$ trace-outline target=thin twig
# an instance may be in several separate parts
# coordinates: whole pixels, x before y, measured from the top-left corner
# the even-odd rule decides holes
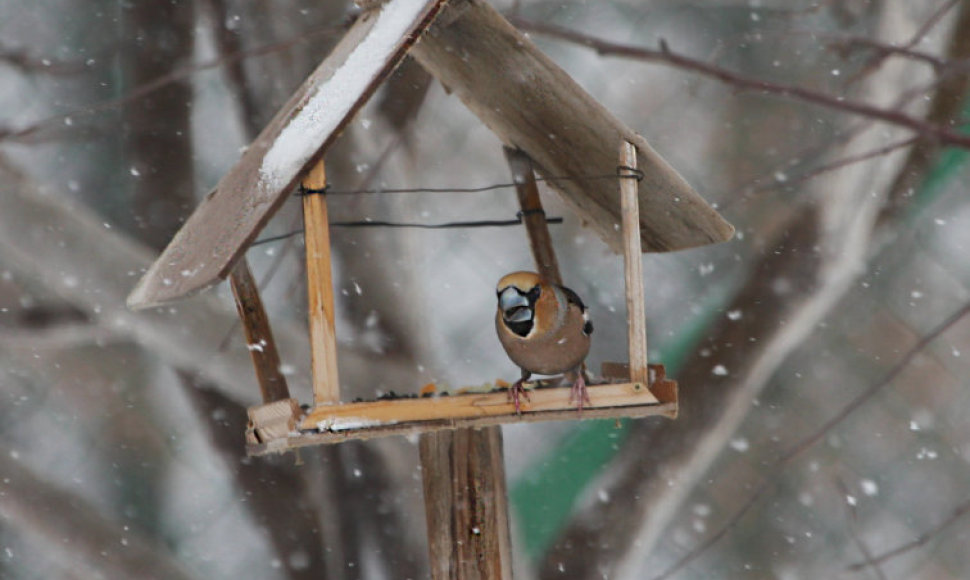
[[[671,51],[664,41],[658,50],[615,43],[572,30],[552,25],[514,18],[514,23],[524,30],[546,35],[590,48],[603,55],[613,55],[666,64],[713,78],[737,88],[785,97],[834,110],[853,114],[908,128],[926,137],[935,139],[941,143],[970,149],[970,136],[957,133],[945,127],[935,125],[893,109],[886,109],[828,94],[804,87],[772,82],[750,77]]]
[[[951,0],[941,5],[917,31],[910,40],[909,42],[904,45],[904,48],[911,49],[922,41],[926,36],[952,8],[956,6],[961,0]]]
[[[287,50],[298,44],[320,35],[333,34],[347,27],[342,24],[320,29],[315,29],[287,40],[237,52],[232,54],[221,55],[204,62],[179,68],[136,87],[129,92],[119,97],[46,118],[16,130],[6,130],[0,134],[0,139],[22,140],[47,127],[59,127],[65,124],[66,120],[84,117],[123,106],[143,98],[171,84],[179,82],[192,75],[203,71],[224,66],[247,58],[266,55]]]
[[[808,181],[826,173],[837,170],[850,165],[872,159],[912,145],[918,141],[918,137],[911,137],[872,150],[844,157],[816,167],[811,170],[791,178],[774,179],[772,183],[759,186],[753,186],[746,189],[743,195],[748,196],[768,191],[791,187]],[[721,211],[731,206],[733,199],[721,205]]]
[[[740,522],[743,517],[768,490],[774,487],[775,483],[767,480],[762,480],[755,491],[735,514],[715,533],[709,537],[700,545],[679,560],[675,564],[659,575],[654,577],[653,580],[666,580],[696,559],[709,548],[715,544]]]
[[[920,27],[914,35],[901,47],[900,51],[905,52],[909,51],[926,37],[926,36],[939,22],[942,18],[960,0],[949,0],[934,11],[930,16]],[[868,62],[847,81],[847,86],[855,83],[878,70],[890,52],[884,50],[870,58]],[[938,73],[941,68],[935,67]]]
[[[858,532],[857,526],[858,522],[858,515],[854,500],[850,499],[851,493],[846,483],[840,478],[836,478],[835,483],[845,501],[847,525],[850,535],[865,559],[865,564],[873,566],[875,572],[880,580],[887,580],[886,576],[879,566],[874,560],[871,551]]]
[[[874,51],[876,58],[883,59],[889,56],[899,56],[928,64],[937,72],[953,64],[949,61],[935,55],[902,46],[881,42],[867,37],[855,36],[835,37],[830,44],[851,52],[856,49],[864,49]]]
[[[881,380],[873,384],[854,399],[837,414],[821,426],[817,431],[793,446],[776,461],[778,465],[786,463],[806,450],[822,439],[825,435],[873,397],[879,391],[896,379],[915,357],[928,347],[933,341],[970,312],[970,303],[967,303],[921,338],[916,344],[903,355]]]
[[[41,73],[54,75],[69,74],[75,74],[85,69],[84,63],[44,58],[39,58],[30,54],[27,50],[5,46],[0,42],[0,61],[28,73]]]
[[[766,472],[778,473],[780,467],[789,462],[820,440],[830,431],[870,399],[880,390],[893,381],[917,355],[923,351],[927,346],[970,312],[970,302],[968,302],[925,335],[893,366],[881,380],[873,384],[854,399],[837,414],[817,430],[794,445],[771,464]],[[758,499],[763,496],[768,489],[778,484],[774,481],[765,481],[760,484],[755,492],[738,511],[733,514],[722,527],[699,546],[687,554],[666,571],[653,579],[664,580],[700,556],[736,525]],[[970,501],[959,508],[965,511],[970,509]],[[877,562],[882,560],[875,558]]]
[[[923,546],[945,529],[970,512],[970,499],[956,507],[950,515],[938,525],[924,532],[914,540],[884,553],[867,561],[853,564],[847,568],[851,571],[858,571],[868,566],[880,564],[916,548]]]

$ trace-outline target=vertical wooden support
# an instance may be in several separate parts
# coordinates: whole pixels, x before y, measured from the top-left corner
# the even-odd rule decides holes
[[[521,215],[526,228],[532,252],[540,276],[544,281],[562,285],[562,280],[547,224],[546,217],[539,195],[531,158],[521,150],[505,147],[504,151],[510,168],[521,208]]]
[[[264,404],[288,399],[290,396],[285,378],[280,371],[280,359],[265,310],[260,297],[258,286],[252,274],[247,260],[244,255],[230,272],[230,283],[245,334],[248,348],[251,354]]]
[[[644,289],[638,196],[638,185],[637,154],[635,146],[627,141],[622,141],[619,152],[619,185],[621,201],[622,225],[626,296],[628,323],[628,339],[630,374],[630,381],[649,385]]]
[[[420,452],[429,541],[432,580],[507,580],[512,578],[511,550],[501,428],[496,426],[479,429],[462,429],[421,434]]]
[[[333,290],[329,228],[325,194],[326,182],[324,162],[320,160],[302,180],[304,191],[303,202],[309,315],[314,401],[315,405],[339,402],[340,398],[336,346]]]

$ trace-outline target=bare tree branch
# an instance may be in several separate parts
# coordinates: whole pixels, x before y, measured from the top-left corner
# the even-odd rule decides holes
[[[749,187],[744,190],[744,195],[730,199],[720,207],[721,211],[735,206],[739,202],[759,193],[794,187],[809,181],[824,174],[844,168],[848,166],[877,158],[909,146],[917,141],[918,137],[910,137],[875,149],[847,156],[818,166],[808,171],[792,177],[786,177],[782,180],[774,179],[769,184]]]
[[[666,580],[700,557],[709,548],[714,545],[736,527],[744,516],[775,484],[766,480],[762,480],[748,499],[718,531],[711,535],[699,545],[662,573],[652,578],[652,580]]]
[[[882,198],[902,158],[898,151],[854,164],[810,182],[812,195],[778,226],[739,292],[724,309],[744,314],[738,321],[725,317],[714,322],[703,341],[685,363],[677,378],[690,388],[690,395],[681,398],[681,415],[672,423],[636,422],[610,469],[598,484],[614,501],[584,505],[544,560],[543,578],[556,579],[560,563],[577,578],[593,578],[605,571],[617,579],[642,577],[643,561],[670,524],[680,506],[744,418],[754,400],[786,357],[802,343],[832,306],[842,297],[861,270]],[[896,60],[859,87],[873,101],[893,99],[894,88],[911,75],[912,61]],[[846,158],[861,156],[905,137],[902,129],[867,127],[838,154]],[[574,546],[596,546],[595,551],[576,551]]]
[[[834,48],[840,52],[846,53],[858,50],[867,50],[875,53],[875,58],[880,62],[889,56],[898,56],[915,60],[928,64],[938,73],[956,63],[935,55],[910,48],[881,42],[869,37],[859,36],[848,36],[846,37],[835,37],[828,43]]]
[[[858,532],[858,515],[855,500],[850,491],[846,483],[839,477],[835,483],[845,503],[847,525],[850,536],[859,549],[868,565],[872,566],[879,580],[887,580],[886,576],[878,564],[874,562],[870,548],[862,538]]]
[[[0,140],[27,142],[29,138],[36,138],[35,133],[49,129],[64,131],[65,120],[69,119],[73,121],[102,112],[115,109],[144,98],[174,83],[181,82],[199,72],[224,66],[238,61],[288,50],[301,43],[307,42],[321,35],[334,35],[345,29],[346,25],[342,24],[332,27],[315,29],[286,40],[268,44],[228,55],[222,56],[197,64],[183,66],[139,85],[120,97],[73,110],[46,118],[16,129],[0,129]]]
[[[880,223],[896,219],[913,198],[913,193],[925,180],[927,175],[939,158],[940,144],[934,140],[921,137],[910,151],[904,167],[899,173],[891,187],[886,205],[879,217]],[[943,76],[933,95],[927,115],[927,121],[939,126],[957,126],[962,124],[963,109],[970,93],[970,71],[964,68],[958,72]],[[960,6],[954,28],[955,32],[951,37],[946,52],[946,58],[949,63],[970,60],[970,36],[966,32],[970,27],[970,5],[964,1]]]
[[[915,59],[918,53],[912,51],[913,47],[919,44],[941,20],[960,0],[947,0],[932,13],[907,42],[897,49],[887,45],[880,47],[879,43],[860,41],[856,45],[864,45],[870,48],[877,48],[877,53],[848,80],[847,87],[852,85],[876,71],[883,63],[889,54],[902,54]],[[941,67],[934,67],[939,74]]]
[[[897,378],[910,362],[940,336],[970,313],[970,303],[967,303],[926,334],[900,358],[881,380],[874,383],[855,398],[838,413],[818,429],[793,445],[764,471],[769,474],[776,474],[781,472],[780,468],[810,448]],[[669,577],[699,556],[734,527],[756,501],[777,484],[777,480],[763,480],[755,492],[727,521],[721,528],[665,572],[653,580],[661,580]],[[970,510],[970,501],[958,507],[950,519],[927,533],[928,537],[917,544],[921,545],[934,535]],[[888,554],[872,559],[878,563],[915,546],[906,545]]]
[[[615,43],[575,31],[548,24],[514,18],[513,23],[523,30],[543,34],[590,48],[602,55],[612,55],[665,64],[713,78],[740,89],[756,91],[765,94],[776,95],[842,112],[858,115],[903,127],[942,144],[970,148],[970,137],[953,131],[947,127],[925,121],[908,115],[897,110],[887,109],[797,86],[771,82],[746,76],[672,51],[662,41],[660,49],[651,49]]]
[[[952,511],[950,515],[936,526],[924,532],[911,542],[904,544],[866,561],[850,565],[847,570],[854,571],[858,571],[870,566],[878,565],[926,544],[937,536],[947,528],[969,513],[970,513],[970,500],[960,504]]]
[[[883,379],[873,384],[854,399],[839,412],[824,424],[815,432],[792,447],[778,459],[778,464],[786,463],[812,446],[859,408],[868,402],[877,393],[890,383],[908,366],[910,362],[936,339],[970,312],[970,302],[955,312],[925,335],[894,364]]]
[[[84,63],[66,61],[55,59],[36,57],[25,49],[10,47],[0,43],[0,63],[5,63],[27,73],[38,73],[55,75],[74,74],[83,71],[85,67]]]

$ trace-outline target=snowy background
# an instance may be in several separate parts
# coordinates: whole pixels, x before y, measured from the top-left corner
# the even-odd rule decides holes
[[[644,258],[651,355],[681,381],[681,417],[676,421],[558,423],[504,428],[518,578],[534,578],[738,578],[966,578],[970,573],[970,421],[970,317],[919,343],[970,300],[968,167],[963,149],[938,147],[922,133],[839,110],[840,99],[959,130],[966,100],[970,5],[952,1],[524,1],[492,4],[522,25],[555,25],[618,44],[656,49],[664,39],[672,51],[775,86],[796,85],[830,98],[827,106],[718,81],[668,64],[610,56],[533,31],[529,36],[597,99],[643,136],[739,229],[735,240],[718,246]],[[344,2],[209,0],[161,2],[0,1],[0,566],[2,578],[425,578],[428,572],[416,442],[403,438],[302,450],[298,456],[246,459],[242,448],[246,408],[259,398],[227,286],[157,312],[129,313],[122,302],[142,270],[338,38],[352,6]],[[532,266],[522,228],[443,230],[333,229],[342,387],[346,398],[414,391],[431,380],[457,387],[517,377],[493,334],[494,284],[504,273]],[[334,189],[475,187],[510,181],[500,142],[461,103],[408,61],[357,117],[326,159]],[[587,300],[597,329],[590,364],[626,358],[622,262],[543,186],[547,214],[566,218],[551,230],[565,282]],[[297,346],[282,353],[294,396],[310,401],[300,237],[248,251],[276,332]],[[483,192],[330,195],[331,220],[445,221],[513,218],[518,208],[513,189]],[[268,224],[263,237],[292,231],[300,218],[295,198]]]

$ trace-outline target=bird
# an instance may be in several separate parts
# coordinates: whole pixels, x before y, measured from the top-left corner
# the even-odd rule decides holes
[[[509,398],[514,404],[516,413],[521,413],[520,397],[529,398],[522,385],[534,374],[551,375],[567,373],[575,376],[569,402],[576,403],[581,413],[584,403],[591,403],[586,388],[585,361],[590,348],[593,329],[585,304],[574,291],[563,286],[545,281],[536,272],[516,271],[503,276],[496,286],[498,305],[495,322],[499,340],[510,359],[521,369],[521,377],[509,389]]]

